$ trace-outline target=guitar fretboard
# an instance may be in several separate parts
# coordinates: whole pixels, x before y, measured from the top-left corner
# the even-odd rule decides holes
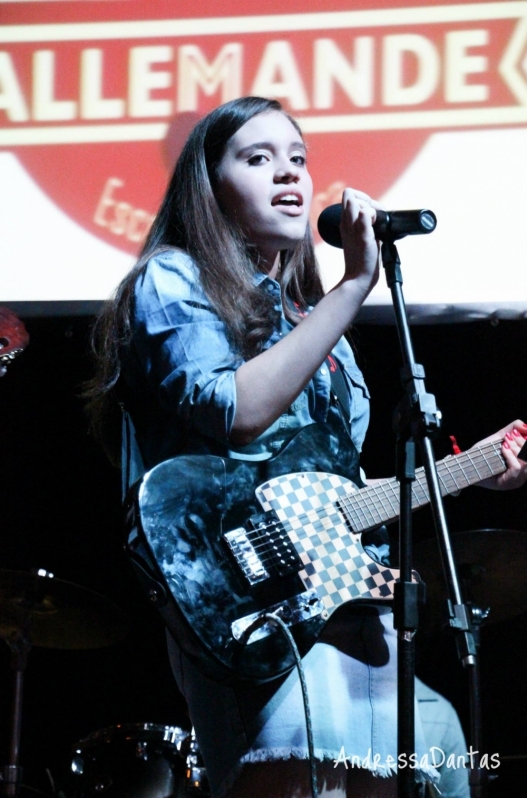
[[[437,463],[438,477],[442,496],[448,495],[505,471],[506,466],[501,454],[501,441],[492,441],[458,455],[447,458]],[[364,488],[345,498],[339,500],[339,506],[353,531],[361,532],[399,518],[399,505],[400,489],[398,479],[392,478]],[[416,478],[412,487],[412,508],[416,509],[429,503],[430,499],[424,467],[416,469]]]

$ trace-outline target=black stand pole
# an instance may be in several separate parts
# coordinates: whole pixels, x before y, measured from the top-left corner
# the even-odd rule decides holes
[[[486,796],[489,782],[488,777],[488,772],[481,767],[480,758],[483,747],[480,678],[479,656],[480,652],[480,633],[481,625],[490,613],[488,609],[483,610],[470,602],[470,615],[476,648],[476,656],[474,665],[469,672],[470,710],[471,733],[470,738],[472,750],[471,754],[470,787],[471,798],[482,798]],[[474,755],[475,761],[471,760]]]
[[[20,790],[22,771],[18,765],[21,733],[23,686],[23,680],[27,662],[27,657],[31,647],[29,640],[22,633],[18,633],[12,638],[8,638],[6,641],[11,651],[11,662],[13,673],[13,681],[12,704],[8,762],[2,770],[3,779],[0,785],[0,794],[4,796],[17,797]]]
[[[461,593],[457,577],[431,441],[440,426],[440,415],[433,395],[426,392],[424,381],[424,368],[415,361],[402,288],[402,275],[399,256],[394,243],[395,237],[385,236],[382,245],[382,259],[388,286],[391,291],[403,363],[401,377],[405,393],[394,414],[394,427],[397,438],[397,478],[400,484],[400,581],[395,585],[394,622],[398,637],[398,761],[407,763],[405,767],[398,767],[398,798],[416,798],[415,768],[410,767],[411,757],[415,752],[415,647],[414,638],[418,623],[418,585],[412,582],[412,483],[415,478],[415,445],[419,445],[427,480],[432,512],[440,550],[449,598],[448,604],[449,626],[455,632],[458,655],[464,667],[471,668],[471,706],[480,707],[477,673],[476,648],[472,633],[467,606],[462,603]],[[471,726],[474,734],[476,724],[480,728],[479,714]],[[482,793],[472,791],[472,798],[481,798]]]

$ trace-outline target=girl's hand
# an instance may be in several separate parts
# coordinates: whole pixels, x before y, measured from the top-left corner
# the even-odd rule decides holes
[[[380,204],[372,199],[365,193],[348,187],[343,193],[342,204],[342,215],[340,227],[345,259],[345,273],[343,281],[354,280],[362,284],[366,296],[377,283],[379,275],[380,251],[380,244],[375,238],[373,227],[376,217],[376,210],[381,208]]]
[[[493,435],[480,441],[478,445],[485,442],[503,439],[501,453],[507,466],[507,470],[501,474],[483,481],[478,484],[484,487],[497,490],[509,490],[522,486],[527,480],[527,460],[517,458],[527,440],[527,425],[520,420],[516,420]],[[523,457],[527,457],[524,452]]]

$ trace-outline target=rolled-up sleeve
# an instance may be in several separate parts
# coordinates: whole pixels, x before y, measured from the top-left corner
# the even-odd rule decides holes
[[[223,443],[227,443],[236,408],[235,372],[244,360],[233,351],[228,339],[225,327],[202,290],[196,268],[189,256],[181,252],[167,251],[151,259],[136,286],[134,347],[142,365],[143,371],[162,408],[196,430]]]

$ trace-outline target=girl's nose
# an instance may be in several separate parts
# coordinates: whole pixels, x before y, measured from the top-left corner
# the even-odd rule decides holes
[[[278,167],[275,172],[274,181],[276,183],[289,183],[298,182],[300,175],[300,168],[288,160],[286,162]]]

